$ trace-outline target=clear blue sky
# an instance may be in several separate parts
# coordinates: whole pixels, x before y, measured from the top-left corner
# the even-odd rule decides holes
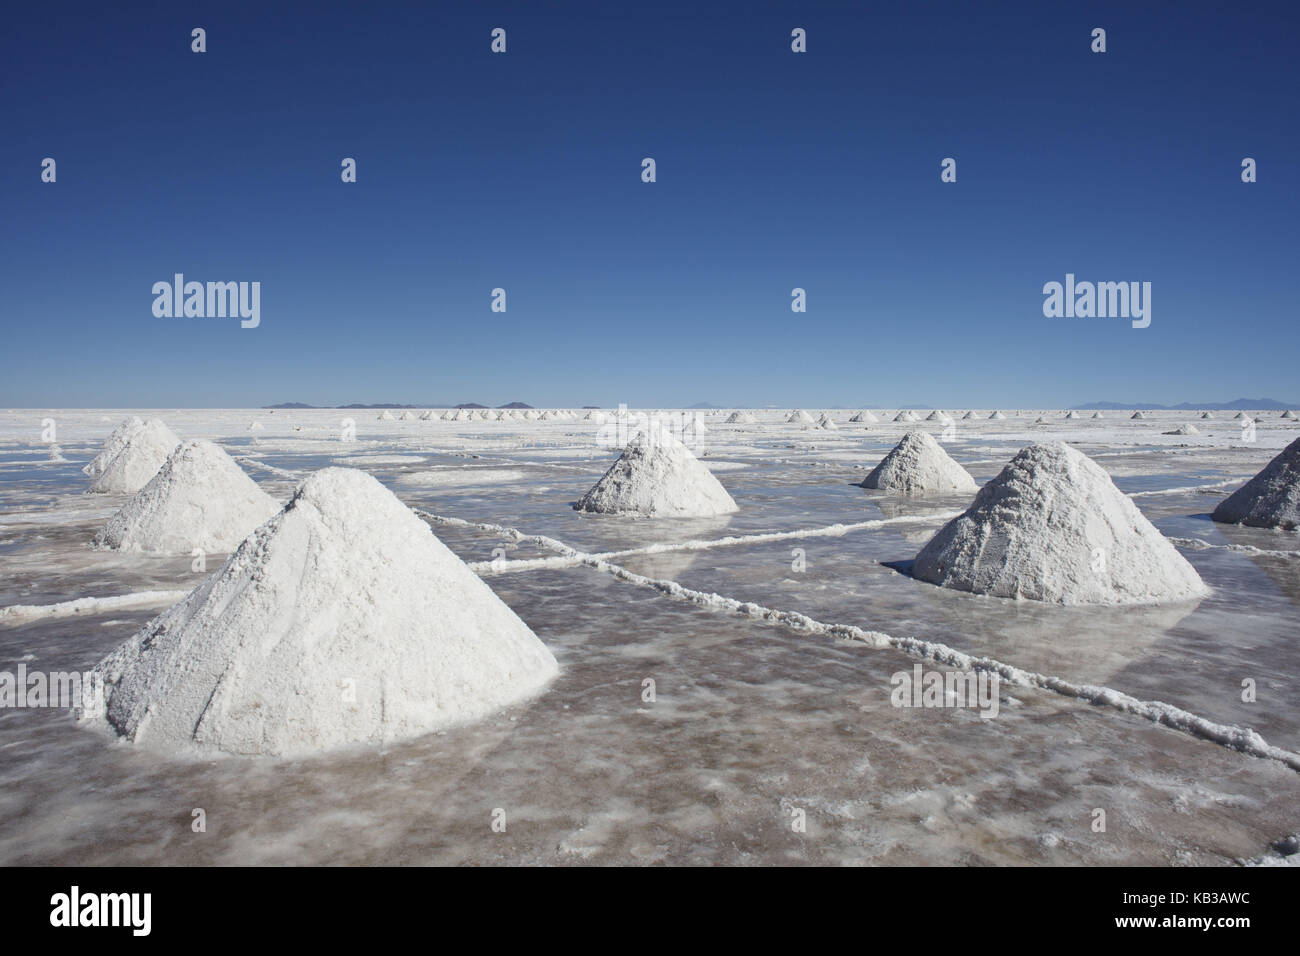
[[[1300,4],[924,3],[465,3],[412,4],[9,4],[0,41],[0,280],[4,289],[0,406],[254,406],[280,401],[583,404],[1062,406],[1100,399],[1166,402],[1299,396]],[[1070,272],[1082,279],[1152,282],[1152,326],[1137,331],[1122,319],[1045,319],[1041,286]],[[179,272],[189,279],[261,281],[261,327],[247,331],[232,319],[154,318],[150,286]],[[342,157],[357,158],[358,183],[339,182]],[[957,158],[958,182],[940,183],[940,159]],[[808,54],[789,51],[794,26],[808,30]],[[1094,26],[1108,30],[1108,53],[1089,52]],[[190,53],[192,27],[206,28],[208,53]],[[508,53],[492,55],[489,32],[507,29]],[[1244,156],[1258,160],[1258,183],[1239,181]],[[507,289],[508,312],[489,311],[491,288]],[[807,289],[808,313],[790,312],[793,287]],[[40,161],[56,158],[58,182],[40,182]],[[657,159],[658,182],[640,182],[644,156]]]

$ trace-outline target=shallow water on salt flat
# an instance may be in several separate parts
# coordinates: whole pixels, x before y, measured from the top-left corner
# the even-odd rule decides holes
[[[169,760],[104,739],[55,710],[0,710],[0,863],[917,863],[1212,864],[1255,855],[1296,827],[1300,774],[1139,719],[1043,691],[1003,685],[999,716],[985,721],[973,710],[892,708],[889,676],[913,667],[914,658],[693,605],[583,566],[485,575],[490,585],[557,654],[563,673],[542,697],[476,724],[390,746],[300,760]],[[342,458],[375,474],[411,506],[438,515],[504,525],[591,552],[917,515],[931,520],[823,536],[631,556],[618,562],[634,572],[829,622],[937,641],[1027,669],[1173,703],[1212,720],[1254,727],[1274,745],[1300,751],[1300,700],[1288,690],[1300,675],[1300,559],[1218,549],[1182,550],[1215,592],[1199,603],[1144,609],[1062,608],[962,595],[912,580],[882,563],[910,559],[961,497],[900,501],[854,486],[905,430],[902,424],[848,426],[830,434],[773,420],[756,426],[709,425],[704,451],[742,510],[720,519],[627,519],[580,515],[569,507],[616,456],[596,445],[594,423],[384,422],[357,419],[358,442],[340,443],[335,433],[342,411],[156,412],[181,436],[219,440],[272,495],[286,499],[297,477]],[[88,541],[125,498],[82,495],[81,467],[126,411],[0,414],[0,607],[195,586],[189,559],[91,551]],[[1031,424],[1029,415],[1004,422],[960,421],[949,451],[984,482],[1023,444],[1046,437],[1078,440],[1128,493],[1194,487],[1252,474],[1298,433],[1289,423],[1264,423],[1253,446],[1226,420],[1194,439],[1160,435],[1189,417]],[[0,627],[0,669],[85,670],[162,608],[103,610]],[[1217,526],[1204,517],[1236,485],[1133,499],[1166,535],[1275,551],[1300,548],[1297,535]],[[486,561],[503,545],[509,558],[552,556],[554,552],[476,529],[434,524],[435,533],[467,561]],[[57,419],[66,465],[43,462],[39,419]],[[191,832],[192,809],[206,810],[208,833]],[[1108,832],[1091,832],[1092,811],[1107,809]],[[1258,682],[1257,702],[1241,701],[1242,679]],[[491,831],[493,808],[506,810],[507,833]],[[807,833],[791,832],[793,810],[807,812]],[[641,700],[644,679],[655,680],[656,701]]]

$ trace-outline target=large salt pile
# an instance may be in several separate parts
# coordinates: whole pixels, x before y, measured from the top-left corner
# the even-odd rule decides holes
[[[860,485],[865,488],[882,489],[905,495],[915,495],[937,492],[974,492],[977,488],[975,481],[965,469],[952,459],[928,432],[914,431],[908,433],[869,474]]]
[[[1248,526],[1300,530],[1300,438],[1288,446],[1248,482],[1218,505],[1212,514],[1213,520],[1225,523],[1240,523]]]
[[[304,480],[287,506],[242,543],[223,568],[102,661],[95,669],[105,682],[108,721],[119,733],[141,745],[162,751],[217,750],[238,754],[300,755],[353,744],[376,745],[478,718],[537,693],[558,671],[554,657],[528,627],[396,497],[371,476],[353,469],[327,468]]]
[[[112,548],[153,552],[191,552],[195,547],[207,552],[230,552],[255,529],[279,510],[279,505],[250,479],[227,453],[213,443],[201,440],[185,442],[178,446],[156,474],[109,522],[99,541]]]
[[[663,429],[637,433],[619,458],[604,475],[573,507],[579,511],[612,514],[629,514],[683,517],[704,517],[731,513],[738,510],[736,503],[714,475],[680,442]]]
[[[145,486],[154,476],[180,442],[176,436],[161,420],[151,419],[129,433],[122,447],[88,488],[89,493],[135,493]]]
[[[99,454],[81,470],[89,477],[95,477],[103,473],[106,467],[122,449],[131,435],[143,427],[144,423],[142,419],[134,416],[121,422],[107,438]]]
[[[967,511],[941,528],[917,555],[912,572],[915,578],[958,590],[1003,597],[1026,598],[1063,604],[1128,604],[1188,599],[1203,596],[1207,592],[1195,570],[1114,484],[1105,470],[1081,453],[1060,442],[1033,445],[1021,450],[977,495]]]
[[[1283,412],[1279,417],[1282,419],[1292,420],[1296,420],[1297,416],[1295,412],[1289,409]]]

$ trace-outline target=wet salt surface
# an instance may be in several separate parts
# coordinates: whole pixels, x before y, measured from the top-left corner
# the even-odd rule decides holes
[[[971,710],[892,708],[889,675],[912,668],[915,658],[693,606],[585,567],[485,575],[485,579],[558,656],[563,672],[544,696],[477,724],[371,751],[352,751],[303,760],[170,761],[87,732],[60,711],[0,709],[0,863],[916,863],[1213,864],[1256,855],[1296,826],[1297,773],[1116,711],[1042,691],[1003,684],[999,716],[987,721]],[[1221,550],[1182,550],[1215,592],[1199,604],[1136,609],[1061,608],[974,597],[915,581],[881,563],[911,558],[940,522],[889,526],[847,534],[627,557],[629,570],[815,618],[933,640],[1037,672],[1096,683],[1260,731],[1273,745],[1300,750],[1300,701],[1286,691],[1300,673],[1296,629],[1300,560]],[[182,438],[207,437],[268,467],[301,475],[345,455],[375,474],[411,506],[439,515],[510,526],[591,552],[957,510],[962,499],[895,500],[853,486],[905,430],[892,423],[822,436],[776,422],[730,430],[709,423],[708,453],[749,467],[717,471],[742,511],[725,519],[632,521],[580,516],[569,507],[616,456],[594,446],[590,423],[371,422],[356,414],[359,441],[343,445],[329,436],[340,412],[157,412]],[[91,551],[88,541],[123,499],[82,496],[80,468],[124,412],[56,413],[66,465],[35,464],[41,414],[0,416],[0,476],[0,606],[193,587],[191,557],[154,558]],[[1163,447],[1158,435],[1185,417],[1140,422],[1064,423],[1127,492],[1205,485],[1258,470],[1297,430],[1260,425],[1261,446]],[[85,670],[162,608],[107,611],[0,627],[0,669]],[[1234,487],[1134,499],[1165,535],[1275,550],[1300,548],[1298,536],[1214,525],[1203,516]],[[948,449],[960,463],[1009,456],[1040,434],[1025,421],[962,422]],[[434,532],[467,561],[553,556],[551,551],[470,528],[435,524]],[[401,481],[402,474],[463,466],[528,474],[529,479],[423,487]],[[247,470],[273,497],[287,499],[293,479],[252,466]],[[1258,702],[1241,702],[1241,679],[1258,681]],[[993,462],[967,466],[981,482],[1001,469]],[[1107,833],[1091,832],[1092,810],[1107,809]],[[209,832],[192,833],[192,809],[205,810]],[[793,810],[807,812],[807,834],[791,832]],[[506,811],[507,833],[491,831],[493,809]],[[641,700],[644,679],[655,680],[656,702]],[[250,418],[266,423],[254,440],[246,435]]]

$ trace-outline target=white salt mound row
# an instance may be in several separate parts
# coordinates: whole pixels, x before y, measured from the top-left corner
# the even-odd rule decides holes
[[[105,683],[108,722],[120,734],[146,748],[171,753],[218,750],[234,754],[304,755],[352,744],[378,745],[476,719],[536,694],[558,671],[554,657],[529,628],[397,498],[370,475],[351,469],[327,468],[306,478],[286,507],[245,540],[219,571],[96,666]]]
[[[573,507],[578,511],[608,514],[628,514],[682,517],[704,517],[731,513],[738,510],[736,503],[714,475],[685,446],[662,429],[652,434],[639,432],[605,474]]]
[[[1212,515],[1213,520],[1225,523],[1240,523],[1248,526],[1295,530],[1300,529],[1300,438],[1290,444],[1254,477],[1217,506]]]
[[[180,443],[179,439],[161,420],[151,419],[130,432],[118,453],[109,462],[88,489],[88,493],[122,493],[133,494],[143,488],[157,473],[172,452]]]
[[[212,442],[199,440],[182,443],[170,456],[154,477],[111,518],[99,541],[110,548],[161,553],[188,553],[197,548],[207,552],[229,553],[255,529],[279,511],[279,503],[263,492],[226,452]]]
[[[1062,604],[1137,604],[1200,598],[1208,592],[1195,570],[1114,484],[1103,468],[1077,451],[1059,442],[1029,446],[1018,453],[996,478],[982,488],[967,511],[941,528],[917,555],[912,572],[915,578],[957,590],[1010,598],[1025,598]]]
[[[865,478],[860,487],[885,490],[905,495],[916,495],[940,492],[976,492],[977,485],[969,473],[949,456],[934,438],[928,432],[914,431],[907,434]]]
[[[122,450],[130,436],[143,427],[144,423],[142,419],[134,416],[123,421],[108,437],[98,455],[82,469],[83,473],[91,477],[95,477],[101,474],[116,455]]]

